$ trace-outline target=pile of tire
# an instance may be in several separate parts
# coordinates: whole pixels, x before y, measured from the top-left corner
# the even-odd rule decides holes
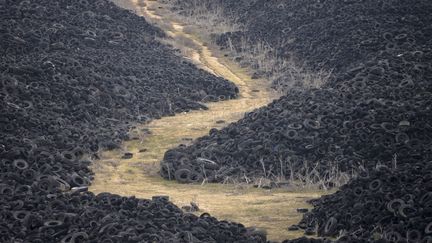
[[[240,121],[200,139],[190,147],[180,147],[166,153],[160,172],[166,178],[186,178],[188,173],[195,178],[208,178],[212,181],[221,181],[228,175],[244,176],[263,175],[267,172],[276,176],[291,174],[306,162],[319,171],[321,176],[325,176],[330,168],[338,167],[342,171],[373,169],[377,162],[386,164],[396,155],[408,159],[412,157],[419,161],[429,160],[432,134],[429,123],[432,100],[432,63],[431,38],[432,30],[428,24],[432,22],[432,17],[429,13],[432,8],[431,1],[418,1],[414,4],[402,1],[352,1],[282,1],[278,0],[241,2],[229,0],[205,1],[209,8],[222,8],[227,16],[236,16],[245,26],[245,32],[229,33],[220,36],[219,41],[228,36],[233,37],[232,42],[240,45],[241,41],[230,34],[245,36],[254,41],[263,41],[270,44],[284,60],[293,55],[306,62],[312,70],[333,69],[332,80],[320,90],[301,91],[291,90],[283,97],[267,107],[248,114]],[[175,4],[178,10],[193,6],[192,1],[182,1]],[[293,38],[293,40],[279,47],[280,39]],[[223,47],[226,42],[218,41]],[[291,31],[281,31],[286,27]],[[383,9],[387,11],[375,14]],[[181,168],[182,173],[175,174]]]
[[[221,182],[229,178],[243,179],[260,177],[298,179],[310,176],[318,181],[330,179],[336,171],[350,174],[358,178],[350,182],[337,193],[314,202],[316,209],[305,216],[300,226],[309,233],[318,228],[318,236],[342,236],[341,242],[359,242],[377,239],[382,242],[405,242],[430,241],[430,204],[429,200],[432,153],[432,128],[431,124],[432,90],[432,30],[430,24],[432,20],[432,2],[421,0],[414,3],[398,0],[390,1],[352,0],[306,1],[258,0],[248,1],[218,0],[214,1],[205,1],[209,7],[222,9],[227,18],[234,16],[245,27],[244,31],[223,34],[215,38],[218,44],[225,48],[229,37],[231,44],[240,49],[245,38],[252,46],[259,42],[268,43],[283,60],[305,63],[311,71],[332,70],[331,79],[320,89],[298,90],[294,87],[287,91],[286,95],[267,106],[245,115],[243,119],[220,130],[211,130],[209,135],[198,139],[191,146],[181,146],[167,152],[161,164],[161,175],[165,178],[187,183],[202,181]],[[177,1],[176,9],[180,10],[193,1]],[[298,239],[291,242],[314,242],[308,239]]]
[[[247,229],[242,225],[218,220],[205,214],[200,217],[183,213],[174,205],[163,199],[144,200],[105,193],[95,195],[85,190],[93,178],[86,155],[96,155],[102,149],[115,149],[122,140],[131,139],[127,133],[134,123],[143,123],[155,118],[193,109],[206,109],[200,102],[236,98],[238,90],[231,82],[210,75],[178,57],[173,50],[158,43],[154,37],[163,37],[163,33],[150,25],[142,18],[119,8],[107,0],[88,1],[10,0],[0,0],[0,205],[0,242],[202,242],[263,242],[265,237]]]
[[[44,180],[44,191],[39,190],[42,185],[39,182],[39,188],[23,184],[15,187],[0,183],[0,203],[2,207],[0,211],[0,242],[60,242],[64,243],[77,242],[265,242],[265,238],[240,224],[217,220],[213,217],[205,213],[200,216],[184,212],[164,198],[154,198],[150,200],[119,196],[107,193],[94,194],[90,192],[71,191],[63,193],[54,187],[59,183],[58,178],[46,176]]]
[[[405,74],[405,79],[409,79],[416,83],[419,73],[425,72],[430,61],[432,28],[430,25],[432,18],[429,13],[432,8],[432,3],[426,0],[418,1],[414,4],[399,0],[391,1],[339,1],[335,0],[327,1],[308,0],[304,1],[259,0],[241,4],[237,1],[227,0],[218,0],[211,5],[224,9],[226,14],[234,17],[245,26],[245,31],[221,34],[216,40],[221,46],[228,47],[228,42],[241,50],[242,41],[247,40],[253,45],[259,42],[267,43],[278,55],[281,61],[290,60],[303,64],[313,71],[329,70],[333,75],[331,81],[333,88],[336,83],[354,80],[354,77],[343,75],[352,70],[364,69],[366,65],[375,67],[375,71],[371,75],[380,86],[389,85],[388,81],[380,79],[382,71],[387,74],[396,72]],[[283,84],[292,80],[287,77],[281,77],[282,80],[277,80],[278,84]]]
[[[310,201],[315,206],[312,211],[305,214],[299,225],[304,229],[317,229],[318,236],[325,236],[334,237],[342,234],[353,239],[363,239],[374,240],[381,239],[390,242],[432,242],[432,161],[417,162],[394,169],[382,166],[368,174],[364,174],[360,177],[341,187],[338,192]]]
[[[399,162],[432,160],[432,129],[428,123],[432,118],[428,107],[432,100],[431,94],[406,102],[402,102],[395,106],[390,106],[391,100],[370,99],[361,101],[346,100],[339,97],[340,93],[336,90],[322,90],[292,92],[267,106],[246,115],[243,119],[220,130],[211,130],[209,135],[201,138],[190,146],[181,146],[167,151],[161,165],[161,175],[168,179],[175,179],[180,182],[199,182],[205,179],[211,182],[221,182],[229,176],[240,179],[265,177],[276,178],[292,175],[297,179],[311,172],[316,173],[316,180],[329,180],[335,171],[357,174],[371,170],[381,164],[391,166],[396,155]]]

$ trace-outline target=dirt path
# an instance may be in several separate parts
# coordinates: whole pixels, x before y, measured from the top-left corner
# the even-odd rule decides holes
[[[103,192],[109,192],[127,196],[134,195],[141,198],[149,198],[155,195],[168,195],[173,202],[180,206],[187,205],[192,201],[198,204],[201,210],[197,213],[207,212],[219,218],[242,223],[247,226],[256,226],[267,230],[269,239],[274,240],[280,240],[301,236],[300,232],[287,232],[287,227],[298,222],[302,216],[295,209],[309,206],[304,202],[308,199],[321,196],[321,192],[295,192],[284,189],[270,190],[256,189],[246,185],[219,184],[185,185],[163,179],[157,175],[158,164],[167,149],[172,148],[180,144],[188,144],[194,139],[207,134],[211,128],[220,128],[240,119],[245,113],[268,104],[276,96],[267,88],[268,84],[265,80],[250,79],[250,73],[224,57],[223,53],[219,53],[217,48],[206,44],[196,35],[186,32],[183,25],[175,22],[171,19],[166,19],[150,10],[154,2],[147,2],[148,8],[141,1],[131,0],[115,0],[119,5],[134,10],[138,15],[143,15],[164,30],[172,38],[171,42],[176,48],[180,49],[185,58],[189,59],[199,67],[234,82],[240,88],[240,95],[239,99],[206,104],[210,110],[194,111],[152,121],[150,124],[139,126],[131,132],[132,136],[140,139],[124,142],[122,149],[101,153],[101,160],[94,162],[93,169],[96,173],[94,182],[90,190],[96,193]],[[121,158],[125,152],[133,153],[133,159],[125,159]]]

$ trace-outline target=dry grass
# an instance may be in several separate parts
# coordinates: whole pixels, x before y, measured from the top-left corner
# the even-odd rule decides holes
[[[356,173],[353,171],[349,173],[340,171],[336,163],[329,165],[330,168],[324,174],[319,172],[318,163],[312,165],[309,161],[304,161],[301,168],[295,167],[291,164],[287,164],[280,159],[282,169],[278,168],[274,171],[270,169],[266,169],[265,165],[262,161],[262,172],[263,176],[259,177],[249,177],[246,175],[242,175],[228,176],[223,179],[223,184],[248,185],[254,185],[259,188],[271,188],[278,187],[286,189],[290,191],[313,191],[322,190],[326,191],[333,190],[343,185],[356,176]]]
[[[275,88],[283,93],[294,87],[307,89],[314,88],[320,88],[326,83],[327,83],[331,76],[331,71],[322,70],[315,72],[311,71],[304,63],[300,63],[293,58],[285,59],[278,57],[277,50],[267,43],[263,42],[263,41],[255,43],[247,39],[243,38],[235,45],[230,37],[227,38],[227,45],[229,50],[235,60],[239,60],[240,65],[251,67],[259,74],[261,74],[271,82]]]
[[[240,60],[240,65],[254,69],[257,74],[263,74],[265,78],[272,82],[274,87],[283,93],[294,87],[308,89],[321,87],[331,78],[331,71],[321,70],[317,71],[313,71],[307,68],[305,64],[294,60],[294,58],[279,58],[277,50],[267,43],[263,41],[254,42],[248,39],[243,38],[236,43],[229,37],[226,42],[228,48],[233,59]],[[238,23],[237,19],[227,17],[222,8],[211,4],[205,1],[194,0],[190,2],[189,7],[184,10],[172,12],[176,18],[181,19],[181,21],[194,26],[199,26],[207,31],[211,34],[221,34],[231,32],[241,31],[244,27]],[[162,0],[161,3],[165,4],[164,8],[175,9],[178,0]],[[280,43],[276,46],[283,46],[287,43]],[[290,42],[288,40],[283,42]]]
[[[190,24],[196,26],[200,26],[205,27],[208,34],[217,34],[222,33],[239,31],[243,29],[243,26],[239,24],[235,19],[227,19],[225,14],[223,8],[214,5],[210,5],[208,2],[199,0],[192,0],[188,2],[188,7],[182,10],[179,16],[183,16],[184,23]],[[174,7],[182,0],[162,0],[158,3],[166,4],[164,5]]]

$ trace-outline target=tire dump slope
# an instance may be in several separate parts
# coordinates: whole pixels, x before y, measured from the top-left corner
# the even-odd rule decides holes
[[[284,96],[265,107],[248,114],[241,120],[201,138],[189,146],[176,148],[167,152],[161,164],[161,175],[167,179],[179,169],[201,174],[210,181],[221,182],[225,177],[248,178],[266,176],[274,179],[284,176],[290,176],[300,180],[308,176],[331,187],[341,173],[350,174],[356,177],[336,193],[313,201],[315,209],[304,215],[304,219],[295,227],[320,236],[345,236],[339,240],[378,240],[396,242],[430,242],[432,235],[432,176],[432,112],[432,38],[432,1],[335,1],[300,1],[260,0],[250,1],[218,0],[214,1],[200,1],[207,9],[222,9],[225,18],[235,19],[244,25],[244,30],[219,35],[215,37],[216,42],[227,49],[242,49],[245,40],[252,46],[259,42],[265,42],[277,53],[279,61],[294,60],[307,66],[310,71],[333,70],[329,81],[319,89],[304,90],[288,77],[276,81],[289,88]],[[188,17],[197,5],[197,1],[170,1],[172,11]],[[196,166],[197,158],[203,158],[217,162],[218,166],[209,166],[204,170]]]

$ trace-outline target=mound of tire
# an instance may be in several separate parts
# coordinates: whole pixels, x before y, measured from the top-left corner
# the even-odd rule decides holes
[[[70,191],[66,193],[53,189],[57,183],[55,178],[46,176],[45,181],[45,186],[53,188],[48,193],[42,192],[37,188],[24,185],[13,187],[6,185],[0,184],[0,203],[2,207],[0,211],[0,242],[60,242],[64,243],[77,242],[265,242],[265,240],[240,224],[223,221],[219,221],[207,214],[199,216],[184,212],[176,206],[163,198],[155,198],[151,200],[145,200],[132,197],[123,197],[107,193],[95,195],[89,192]]]
[[[217,1],[204,1],[208,8],[222,8],[227,16],[237,16],[247,30],[237,33],[227,33],[219,38],[219,45],[225,45],[224,36],[237,35],[245,36],[252,41],[263,41],[270,44],[285,59],[294,54],[314,70],[333,69],[333,79],[320,90],[301,91],[289,90],[286,96],[266,107],[246,115],[244,119],[220,131],[211,131],[210,135],[200,139],[190,147],[181,147],[167,153],[162,164],[162,176],[171,177],[179,169],[188,169],[193,174],[197,172],[211,181],[218,181],[229,175],[247,176],[290,175],[306,162],[325,177],[330,168],[337,168],[344,172],[360,168],[367,170],[374,168],[377,162],[386,164],[396,155],[421,161],[430,159],[432,133],[429,125],[431,104],[432,74],[431,28],[432,17],[429,13],[432,9],[431,1],[418,1],[414,4],[403,1],[346,1],[242,1],[221,0]],[[176,8],[180,9],[193,6],[192,1],[176,2]],[[294,39],[280,47],[281,39]]]
[[[355,239],[366,239],[373,240],[382,239],[391,242],[432,242],[432,161],[413,163],[409,165],[400,167],[396,170],[381,166],[370,173],[362,176],[341,187],[338,192],[312,201],[314,208],[311,212],[305,214],[300,224],[304,229],[308,228],[317,229],[318,236],[338,236],[342,231],[345,236]]]
[[[245,115],[243,119],[220,130],[211,130],[209,135],[198,139],[190,146],[181,146],[167,152],[161,164],[161,176],[185,183],[207,180],[213,182],[221,182],[229,178],[241,180],[264,177],[278,179],[282,178],[298,180],[308,177],[332,186],[331,179],[342,173],[359,178],[350,182],[334,195],[324,197],[314,202],[316,209],[306,215],[300,226],[308,232],[314,232],[317,226],[319,236],[333,236],[346,235],[339,240],[345,242],[359,242],[377,239],[382,242],[430,241],[430,203],[427,196],[430,191],[430,178],[432,155],[431,107],[432,103],[432,58],[431,43],[432,2],[420,0],[414,3],[399,0],[391,1],[335,1],[295,1],[265,0],[243,1],[220,0],[207,2],[209,8],[222,8],[227,17],[233,16],[246,26],[244,31],[221,34],[215,41],[224,48],[228,41],[239,49],[245,39],[252,45],[264,41],[279,54],[281,60],[295,60],[300,63],[305,63],[311,71],[332,70],[331,80],[319,90],[288,90],[286,95],[267,106]],[[177,9],[185,9],[192,1],[177,2]],[[314,242],[307,239],[298,239],[291,242]]]
[[[289,61],[293,59],[300,64],[304,64],[313,71],[330,70],[333,75],[332,83],[346,82],[354,78],[343,74],[353,70],[364,69],[366,65],[372,65],[388,74],[393,72],[404,73],[406,78],[416,82],[415,73],[427,71],[431,56],[432,18],[429,13],[432,9],[432,2],[425,0],[421,0],[413,3],[400,0],[388,1],[382,0],[348,1],[328,0],[324,1],[310,0],[296,0],[292,1],[274,0],[266,1],[262,0],[248,1],[223,0],[209,1],[204,1],[208,8],[222,9],[225,14],[245,26],[244,31],[232,32],[222,34],[215,39],[219,45],[226,47],[234,45],[237,50],[241,50],[245,40],[253,46],[257,43],[266,43],[277,55],[281,61]],[[193,1],[176,1],[175,8],[188,10],[194,6]],[[277,83],[289,85],[290,77],[283,77]],[[379,69],[370,74],[376,79],[376,75],[381,76]],[[400,66],[395,66],[394,61],[400,62]],[[380,85],[389,85],[381,80]]]
[[[19,178],[25,173],[24,180],[35,181],[39,176],[50,175],[57,176],[73,186],[85,186],[91,181],[91,173],[88,169],[88,161],[81,161],[85,153],[95,154],[101,149],[113,149],[124,139],[130,139],[127,134],[133,123],[143,123],[155,118],[193,109],[206,109],[200,101],[216,101],[220,98],[234,98],[239,90],[228,81],[212,76],[177,57],[173,51],[157,42],[154,37],[162,37],[163,33],[150,25],[142,18],[118,7],[106,0],[96,1],[81,0],[72,3],[68,1],[7,1],[0,1],[1,22],[0,29],[1,48],[0,69],[0,132],[1,136],[0,147],[2,177]]]
[[[338,90],[316,90],[312,91],[294,91],[265,107],[246,115],[243,119],[220,130],[211,130],[209,135],[199,139],[191,146],[183,146],[167,151],[161,165],[161,173],[163,177],[173,179],[183,183],[192,182],[199,182],[205,179],[211,182],[222,182],[226,177],[245,178],[257,178],[261,177],[299,179],[306,174],[314,173],[316,180],[330,181],[338,172],[352,173],[356,174],[368,171],[381,164],[391,166],[395,157],[402,163],[409,161],[422,161],[432,159],[431,142],[432,129],[429,124],[431,118],[430,109],[426,109],[432,101],[431,94],[406,102],[397,103],[397,106],[390,106],[391,100],[370,99],[361,101],[353,101],[341,98]]]
[[[0,242],[261,242],[266,240],[242,225],[218,220],[205,214],[200,217],[182,213],[180,209],[163,198],[144,200],[105,193],[95,195],[85,190],[93,178],[87,154],[96,157],[99,150],[116,148],[122,140],[132,139],[127,134],[133,124],[147,122],[152,119],[194,109],[206,109],[200,101],[215,101],[237,97],[238,90],[231,82],[213,76],[182,60],[173,51],[156,41],[156,37],[163,37],[163,33],[150,25],[142,18],[119,8],[107,0],[92,1],[0,0],[0,114]]]

